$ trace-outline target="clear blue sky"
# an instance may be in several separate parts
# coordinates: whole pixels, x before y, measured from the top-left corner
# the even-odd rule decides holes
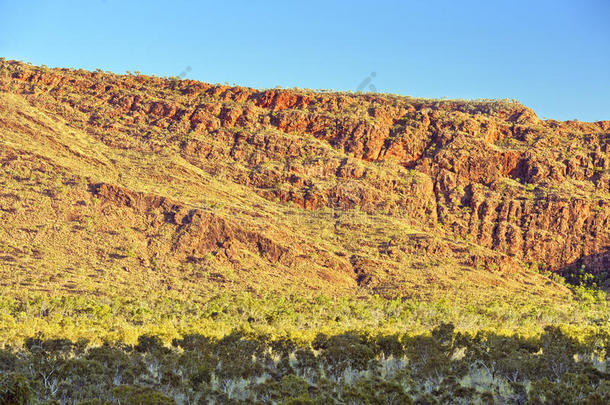
[[[477,98],[514,98],[535,109],[539,116],[546,118],[592,120],[610,119],[610,0],[415,1],[255,1],[150,1],[88,0],[72,1],[0,0],[0,56],[55,67],[99,68],[123,74],[127,70],[162,76],[177,76],[187,71],[186,77],[213,83],[229,83],[261,88],[280,86],[320,89],[355,90],[373,72],[377,73],[370,83],[379,91],[421,97]]]

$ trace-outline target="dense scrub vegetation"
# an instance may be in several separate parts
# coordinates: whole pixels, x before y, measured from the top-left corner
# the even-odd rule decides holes
[[[556,327],[547,327],[541,335],[527,338],[519,335],[506,336],[482,331],[475,334],[456,332],[452,324],[442,324],[426,334],[411,334],[378,335],[354,331],[330,336],[320,333],[311,341],[238,331],[218,339],[194,334],[175,339],[167,347],[158,336],[141,335],[135,345],[111,344],[90,347],[85,340],[49,339],[28,338],[23,347],[0,350],[0,403],[87,403],[156,404],[185,403],[398,404],[532,403],[604,404],[610,402],[610,334],[595,330],[575,337]]]
[[[607,303],[604,293],[581,282],[569,285],[577,297],[571,306],[526,302],[518,296],[505,302],[491,301],[484,305],[469,305],[446,301],[420,301],[369,296],[357,298],[291,294],[284,296],[223,293],[207,299],[180,300],[169,290],[142,302],[133,298],[80,296],[4,295],[0,304],[0,403],[118,403],[122,404],[165,403],[320,403],[372,404],[497,403],[575,403],[602,404],[610,401],[610,334]],[[553,274],[555,281],[566,282]]]
[[[0,375],[0,403],[115,403],[119,404],[168,403],[293,403],[397,404],[494,403],[575,403],[604,404],[610,399],[609,359],[610,333],[607,302],[603,291],[594,288],[586,274],[581,277],[565,275],[573,284],[554,274],[550,277],[572,289],[576,297],[571,305],[539,301],[529,302],[517,295],[504,301],[491,300],[484,305],[445,300],[433,301],[375,296],[333,297],[323,295],[224,293],[209,297],[180,297],[173,290],[161,291],[144,301],[133,297],[79,295],[51,296],[16,290],[0,299]]]
[[[120,290],[102,298],[91,295],[49,295],[19,290],[4,293],[0,300],[0,345],[21,345],[26,338],[36,335],[47,338],[85,339],[95,344],[106,342],[120,342],[134,344],[141,334],[154,334],[168,341],[186,334],[199,333],[220,338],[239,328],[269,334],[285,333],[311,340],[317,332],[336,334],[351,330],[373,330],[387,334],[411,332],[422,333],[430,330],[441,322],[451,322],[461,331],[490,330],[501,333],[519,333],[528,337],[541,333],[545,326],[566,325],[580,333],[597,327],[610,330],[608,303],[603,291],[578,285],[573,287],[576,299],[569,303],[554,302],[547,299],[529,300],[518,295],[507,296],[502,299],[492,297],[484,303],[485,296],[450,300],[446,299],[430,300],[399,297],[392,299],[380,296],[340,297],[295,292],[282,295],[273,293],[261,294],[224,292],[208,296],[182,296],[172,290],[153,292],[147,297],[122,296]]]
[[[570,286],[578,297],[573,307],[545,306],[520,301],[490,302],[485,306],[464,306],[446,301],[430,302],[369,296],[359,299],[301,295],[256,297],[249,294],[221,294],[205,301],[180,301],[167,292],[147,302],[116,298],[104,301],[84,296],[45,297],[28,294],[29,299],[4,296],[0,304],[1,327],[0,334],[4,349],[0,351],[0,403],[106,403],[129,404],[197,403],[386,404],[505,403],[530,404],[563,403],[604,404],[610,400],[610,332],[605,294],[580,281]],[[455,320],[456,324],[441,322],[445,319]]]

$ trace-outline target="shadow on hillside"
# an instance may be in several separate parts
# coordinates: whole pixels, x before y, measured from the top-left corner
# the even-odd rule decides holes
[[[584,265],[586,270],[591,273],[607,272],[610,271],[610,247],[601,252],[595,254],[584,256],[570,264],[566,266],[562,269],[567,271],[576,269],[580,269]]]
[[[610,290],[610,248],[608,248],[603,251],[595,254],[584,256],[570,264],[561,268],[558,272],[566,278],[566,280],[570,281],[570,276],[586,274],[588,273],[594,276],[599,286],[606,290]]]

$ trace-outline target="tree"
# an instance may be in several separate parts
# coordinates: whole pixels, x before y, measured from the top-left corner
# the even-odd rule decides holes
[[[576,365],[574,355],[579,352],[580,346],[576,340],[564,334],[560,328],[555,326],[546,326],[540,339],[543,355],[539,358],[542,363],[541,369],[546,371],[546,375],[558,382],[564,374],[574,369]]]
[[[393,381],[389,381],[379,378],[364,378],[357,381],[352,385],[344,388],[342,399],[349,404],[395,405],[403,404],[408,405],[413,403],[411,397],[404,392],[400,384]]]

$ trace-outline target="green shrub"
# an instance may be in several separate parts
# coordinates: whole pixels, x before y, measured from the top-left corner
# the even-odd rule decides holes
[[[31,388],[25,377],[23,375],[15,373],[11,373],[0,376],[0,405],[23,405],[28,404],[33,397],[33,393]]]

